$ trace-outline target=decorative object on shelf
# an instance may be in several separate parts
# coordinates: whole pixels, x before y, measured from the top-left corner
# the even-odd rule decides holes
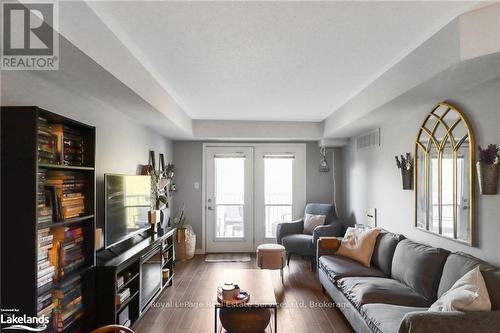
[[[417,134],[415,145],[414,161],[415,211],[415,226],[420,229],[470,245],[474,243],[475,219],[475,202],[474,149],[475,145],[473,132],[465,115],[455,107],[442,101],[436,105],[426,117]]]
[[[325,146],[321,146],[320,149],[320,153],[322,157],[321,156],[319,167],[319,172],[325,172],[325,173],[330,171],[330,168],[326,159],[326,148]]]
[[[181,261],[192,259],[194,257],[196,242],[196,235],[193,229],[190,225],[185,224],[186,219],[184,209],[184,205],[181,212],[177,218],[174,218],[173,227],[176,228],[176,235],[175,250],[176,260]]]
[[[492,194],[497,194],[498,190],[498,186],[500,167],[500,159],[498,155],[499,149],[496,144],[489,144],[487,149],[483,149],[479,145],[479,159],[476,165],[479,182],[480,193],[485,195]]]
[[[169,193],[170,183],[169,178],[167,178],[167,168],[164,161],[164,154],[160,153],[159,156],[159,166],[156,170],[155,152],[150,150],[149,155],[149,161],[147,165],[142,165],[140,168],[142,175],[147,175],[151,176],[152,185],[151,194],[153,199],[151,208],[154,210],[160,210],[169,207],[169,201],[170,197]]]
[[[400,155],[400,160],[397,155],[395,158],[397,166],[400,170],[401,177],[403,190],[412,190],[413,188],[413,160],[410,153],[406,153],[406,156]]]
[[[174,177],[175,165],[171,163],[168,163],[168,164],[165,171],[166,176],[168,179],[172,179]]]

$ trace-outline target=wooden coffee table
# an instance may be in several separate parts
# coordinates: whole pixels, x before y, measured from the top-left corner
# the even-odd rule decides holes
[[[243,308],[264,308],[273,309],[274,325],[271,329],[273,332],[277,332],[277,309],[278,305],[275,296],[272,280],[269,271],[257,269],[227,269],[220,274],[217,279],[220,286],[226,283],[231,283],[238,284],[242,290],[247,291],[250,295],[249,301],[243,304],[237,306]],[[234,307],[222,305],[217,300],[216,288],[214,288],[214,305],[214,318],[215,322],[214,327],[214,332],[218,333],[218,316],[220,309],[225,307],[230,308],[234,308]]]

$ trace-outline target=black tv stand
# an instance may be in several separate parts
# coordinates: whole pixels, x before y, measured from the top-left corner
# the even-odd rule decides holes
[[[96,267],[96,295],[98,295],[94,316],[98,327],[113,324],[119,324],[131,327],[136,323],[149,308],[154,300],[167,288],[172,285],[174,273],[174,228],[168,228],[161,237],[156,234],[137,242],[131,247],[119,254],[111,249],[104,250],[98,253],[98,263]],[[124,295],[120,301],[120,294]]]

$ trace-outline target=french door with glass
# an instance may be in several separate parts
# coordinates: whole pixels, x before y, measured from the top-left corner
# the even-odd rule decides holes
[[[263,144],[255,146],[255,230],[255,247],[264,243],[272,243],[276,241],[277,224],[290,222],[303,216],[306,197],[305,163],[305,144]]]
[[[206,147],[206,235],[206,252],[253,252],[254,231],[253,210],[253,184],[254,170],[253,147]]]

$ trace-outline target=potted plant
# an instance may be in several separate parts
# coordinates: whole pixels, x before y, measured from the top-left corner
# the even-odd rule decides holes
[[[395,161],[396,159],[397,166],[400,170],[402,180],[402,184],[403,190],[411,190],[413,187],[413,161],[410,153],[406,153],[406,157],[402,155],[400,155],[400,160],[397,155],[396,157],[395,155]]]
[[[173,227],[176,228],[176,233],[175,252],[176,260],[181,261],[190,259],[194,257],[196,242],[196,235],[192,227],[186,224],[185,207],[184,209],[184,205],[179,215],[179,216],[173,219]]]
[[[487,149],[483,149],[479,145],[479,160],[476,165],[478,176],[479,182],[479,186],[481,194],[497,194],[500,165],[499,156],[498,157],[499,147],[495,144],[489,144]]]

